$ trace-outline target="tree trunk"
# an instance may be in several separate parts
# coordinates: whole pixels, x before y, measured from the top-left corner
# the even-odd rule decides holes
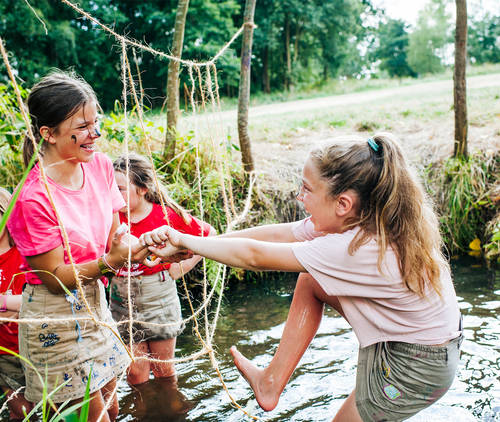
[[[168,67],[167,86],[167,128],[163,153],[164,161],[169,161],[175,156],[176,142],[176,130],[179,111],[179,74],[180,62],[171,60]],[[179,0],[177,8],[175,22],[171,53],[175,57],[181,58],[182,53],[186,17],[189,5],[189,0]]]
[[[323,81],[327,82],[329,74],[329,68],[327,63],[324,63],[323,66],[323,72],[322,70],[323,77]]]
[[[468,156],[467,145],[468,124],[467,119],[466,82],[466,65],[467,55],[466,51],[467,45],[467,13],[466,0],[455,0],[457,16],[456,19],[455,45],[454,87],[455,136],[454,153],[454,157],[461,157],[465,158]]]
[[[246,0],[245,6],[244,19],[245,26],[243,34],[241,57],[240,78],[239,85],[238,108],[238,133],[244,171],[247,173],[254,171],[254,163],[251,148],[250,139],[248,133],[248,115],[250,91],[250,79],[253,31],[253,25],[256,0]]]
[[[263,62],[263,76],[262,74],[263,89],[265,93],[270,93],[271,89],[270,88],[269,67],[269,48],[266,46],[264,49],[262,60]]]
[[[292,78],[291,80],[292,72],[291,54],[290,47],[290,22],[288,14],[285,14],[285,44],[286,66],[285,89],[289,90],[292,89]]]
[[[294,53],[293,64],[295,65],[298,59],[299,41],[300,41],[302,25],[301,24],[297,24],[295,40],[294,47]]]

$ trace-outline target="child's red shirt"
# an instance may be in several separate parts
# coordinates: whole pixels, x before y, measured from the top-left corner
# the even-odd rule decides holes
[[[148,216],[136,223],[131,223],[130,233],[137,237],[144,233],[152,230],[163,225],[168,225],[183,233],[198,236],[208,236],[211,228],[209,224],[191,216],[191,224],[186,224],[182,217],[171,208],[167,206],[168,221],[165,219],[162,208],[159,204],[153,204],[152,210]],[[170,267],[170,263],[165,263],[152,267],[148,267],[142,264],[133,264],[131,270],[131,276],[146,275],[151,275],[166,270]],[[128,272],[128,268],[124,267],[116,274],[121,277],[126,277]],[[119,213],[120,223],[128,223],[126,214],[121,212]]]
[[[20,273],[20,267],[22,263],[22,259],[16,247],[14,246],[4,253],[0,255],[0,294],[10,294],[17,295],[21,294],[25,283],[25,275]],[[0,345],[17,353],[19,352],[18,345],[18,324],[14,322],[0,324]],[[6,354],[6,352],[0,350],[0,354]]]

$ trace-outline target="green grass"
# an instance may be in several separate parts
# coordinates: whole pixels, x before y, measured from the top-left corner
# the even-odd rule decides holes
[[[281,114],[264,113],[254,117],[250,116],[249,129],[255,157],[267,153],[269,144],[281,144],[291,151],[309,146],[321,137],[334,136],[357,132],[363,136],[378,131],[392,131],[405,142],[413,142],[410,149],[414,156],[409,158],[421,168],[430,162],[437,164],[444,158],[417,148],[420,143],[453,145],[452,135],[453,125],[453,95],[448,86],[437,89],[423,85],[417,92],[392,90],[382,99],[367,99],[357,103],[339,103],[332,106],[306,110],[281,111],[283,107],[277,106],[276,110]],[[233,183],[236,207],[240,211],[246,195],[245,184],[242,178],[234,114],[226,113],[220,116],[201,115],[182,119],[179,128],[177,157],[173,162],[164,164],[159,154],[164,138],[164,115],[157,110],[146,112],[146,136],[151,140],[160,177],[169,188],[173,196],[196,215],[200,215],[197,186],[195,145],[201,141],[200,158],[201,178],[204,208],[209,213],[205,218],[220,231],[226,225],[218,173],[217,154],[226,167],[225,184]],[[334,93],[353,92],[396,86],[404,86],[425,81],[429,82],[441,79],[450,79],[451,75],[449,71],[440,75],[416,80],[331,81],[321,87],[314,87],[302,93],[283,94],[279,99],[296,99],[300,96],[322,96]],[[468,86],[468,111],[470,128],[488,127],[497,123],[500,112],[500,87],[473,88]],[[119,109],[113,113],[108,113],[103,122],[103,137],[100,141],[101,149],[115,157],[123,152],[124,121]],[[22,174],[19,151],[13,151],[0,137],[0,148],[5,148],[6,154],[2,154],[3,165],[0,169],[0,185],[13,187]],[[131,147],[142,154],[146,153],[143,130],[133,115],[128,119]],[[257,224],[270,219],[269,206],[256,204],[246,224]],[[271,180],[275,191],[288,189],[285,185],[290,178],[279,173],[273,174],[271,168],[266,181]],[[469,69],[469,75],[477,75],[500,71],[500,65]],[[454,248],[463,250],[471,234],[457,236],[459,240],[449,239]],[[453,231],[460,229],[460,223],[443,222]],[[485,150],[489,148],[489,140],[484,140],[480,146]],[[196,126],[197,133],[195,140],[193,132]],[[496,130],[496,136],[500,136],[500,130]],[[487,241],[485,234],[482,240]]]
[[[34,405],[33,409],[27,414],[25,412],[25,417],[23,421],[38,420],[42,419],[42,422],[58,422],[62,421],[69,422],[87,422],[88,418],[90,398],[90,385],[92,374],[92,370],[87,381],[85,394],[81,402],[75,404],[68,407],[70,401],[68,400],[63,403],[56,406],[52,399],[53,395],[64,387],[70,380],[65,381],[50,391],[47,384],[46,377],[44,378],[28,359],[0,345],[0,350],[16,357],[34,370],[42,385],[42,399]]]
[[[449,158],[442,163],[433,167],[427,174],[428,181],[433,185],[433,194],[439,209],[441,228],[445,242],[451,254],[468,252],[470,243],[476,238],[480,240],[482,244],[488,243],[490,235],[486,229],[488,222],[494,218],[496,207],[492,199],[491,188],[500,184],[500,155],[472,154],[468,159]],[[494,232],[494,227],[490,232]]]

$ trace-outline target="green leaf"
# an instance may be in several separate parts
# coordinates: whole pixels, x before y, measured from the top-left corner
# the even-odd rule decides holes
[[[6,225],[8,219],[12,211],[20,193],[21,189],[25,182],[30,171],[34,164],[37,157],[37,153],[41,146],[43,141],[43,137],[39,143],[28,165],[23,174],[20,182],[6,210],[1,219],[0,224],[0,233],[2,232]]]

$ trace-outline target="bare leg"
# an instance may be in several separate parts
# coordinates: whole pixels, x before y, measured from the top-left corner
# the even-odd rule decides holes
[[[134,385],[141,384],[149,380],[150,366],[150,361],[143,359],[131,363],[128,369],[127,380],[130,385]],[[134,356],[140,357],[144,356],[145,357],[149,357],[149,350],[147,342],[142,342],[135,344],[133,344],[132,348]]]
[[[112,398],[107,409],[108,415],[111,422],[115,421],[118,415],[119,411],[119,407],[118,403],[117,394],[115,390],[116,388],[116,377],[112,380],[101,389],[101,392],[106,405],[111,396]]]
[[[343,404],[334,418],[332,422],[363,422],[360,416],[356,406],[355,399],[355,390],[348,396],[348,397]]]
[[[151,357],[162,360],[170,360],[174,358],[175,349],[176,341],[176,337],[169,339],[156,341],[152,341],[148,342],[149,345],[149,349],[151,353]],[[162,378],[171,377],[175,375],[175,367],[173,363],[160,363],[152,362],[151,367],[153,374],[156,378]]]
[[[111,422],[108,414],[105,410],[102,418],[99,418],[105,407],[105,402],[103,398],[101,390],[98,390],[90,395],[89,409],[88,418],[88,422],[96,422],[99,420],[99,422]],[[68,407],[77,403],[81,402],[83,398],[81,399],[73,400]]]
[[[301,273],[298,278],[293,299],[282,337],[276,353],[268,367],[262,370],[258,368],[247,359],[233,346],[231,350],[235,365],[250,385],[261,408],[267,411],[274,409],[285,386],[300,360],[316,333],[322,318],[324,305],[326,303],[342,312],[337,297],[327,296],[313,277],[306,273]]]
[[[27,414],[32,410],[33,404],[25,399],[24,394],[21,392],[15,393],[15,391],[8,388],[2,388],[6,393],[7,398],[8,402],[9,414],[9,420],[23,420],[24,416],[23,409]]]

